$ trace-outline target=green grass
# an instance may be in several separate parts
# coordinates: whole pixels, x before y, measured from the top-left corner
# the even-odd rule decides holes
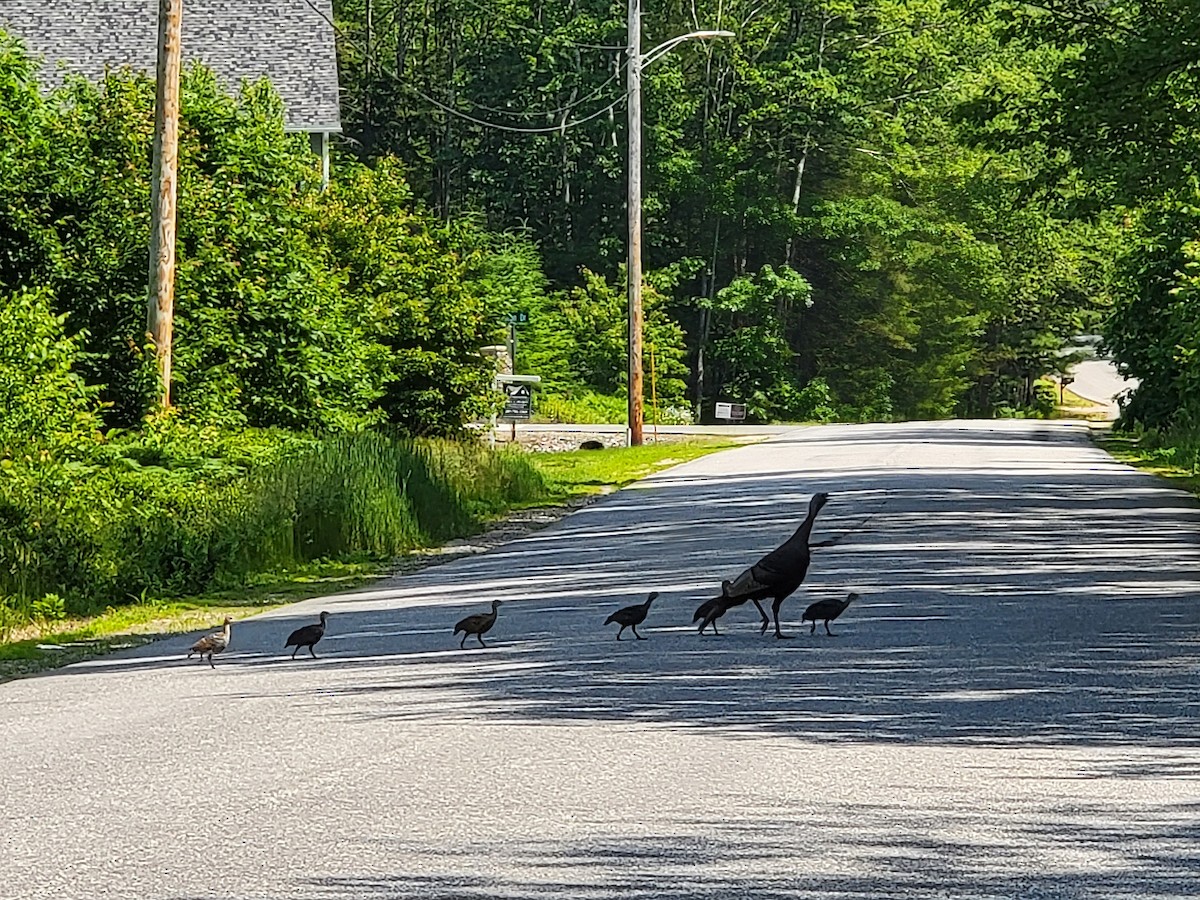
[[[428,553],[431,547],[503,520],[508,512],[548,504],[562,511],[579,501],[621,487],[663,468],[744,443],[715,438],[595,451],[493,454],[472,449],[427,453],[421,462],[456,487],[453,506],[446,513],[457,521],[454,528],[426,519],[422,526],[420,546],[409,545],[388,559],[363,557],[351,562],[310,561],[290,566],[286,571],[246,577],[240,586],[186,596],[152,599],[112,606],[96,614],[43,623],[25,621],[14,625],[6,640],[0,640],[0,681],[151,642],[173,634],[215,628],[226,614],[241,619],[273,607],[365,585],[386,572],[413,570],[447,558]],[[342,509],[370,500],[362,491],[363,475],[346,484],[335,470],[338,457],[304,456],[300,469],[274,470],[266,489],[279,491],[288,499],[287,508],[295,516],[298,493],[288,486],[302,480],[321,501],[304,501],[338,511],[338,519],[373,522],[374,530],[404,544],[412,534],[394,535],[384,513],[373,507],[358,515],[343,514]],[[295,536],[306,528],[300,515],[295,528],[288,528],[281,539],[290,557]],[[394,463],[380,468],[372,462],[360,467],[370,471],[395,471]],[[471,508],[475,520],[462,518],[462,505]],[[342,538],[334,534],[323,539],[335,544]],[[541,479],[528,476],[531,468]]]
[[[545,479],[552,499],[563,502],[619,488],[664,468],[738,445],[721,437],[707,441],[698,439],[685,442],[646,445],[639,447],[612,448],[599,451],[573,451],[550,454],[538,454],[532,458]]]
[[[16,629],[9,640],[0,643],[0,681],[100,656],[111,651],[139,646],[175,634],[217,627],[226,614],[240,619],[271,608],[311,597],[350,590],[369,583],[378,576],[378,565],[366,563],[345,564],[320,562],[298,572],[264,577],[236,590],[224,590],[187,598],[141,602],[110,608],[96,615],[68,619],[40,625],[32,623]]]
[[[1176,447],[1146,447],[1138,436],[1107,431],[1096,437],[1098,444],[1115,458],[1139,469],[1167,480],[1175,487],[1189,492],[1200,497],[1200,474],[1193,465],[1198,455],[1194,452],[1181,453]]]
[[[1108,414],[1103,405],[1074,393],[1067,387],[1062,389],[1062,402],[1056,405],[1055,418],[1063,418],[1082,419],[1092,421],[1108,421]],[[1056,383],[1053,387],[1057,395],[1059,389]]]

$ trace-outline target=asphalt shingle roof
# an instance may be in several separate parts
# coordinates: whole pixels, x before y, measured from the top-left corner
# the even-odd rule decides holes
[[[297,131],[341,131],[334,31],[330,0],[185,0],[182,31],[184,64],[199,60],[214,70],[228,88],[236,89],[242,81],[268,77],[284,101],[287,128]],[[97,80],[107,68],[130,67],[153,74],[156,62],[158,0],[0,0],[0,27],[21,39],[32,53],[46,60],[42,79],[51,85],[61,82],[62,68]]]

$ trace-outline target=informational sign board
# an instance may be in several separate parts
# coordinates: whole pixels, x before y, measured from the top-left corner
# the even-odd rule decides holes
[[[529,321],[529,313],[526,311],[518,311],[507,315],[507,324],[513,325],[520,324],[527,324]]]
[[[526,420],[530,418],[532,405],[532,389],[529,384],[513,383],[505,383],[503,387],[506,395],[504,410],[501,418],[513,420],[517,419]]]
[[[745,404],[738,403],[718,402],[715,405],[714,417],[718,419],[737,421],[745,420],[746,416],[746,408]]]

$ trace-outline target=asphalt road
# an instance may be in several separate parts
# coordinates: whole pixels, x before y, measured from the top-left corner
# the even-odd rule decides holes
[[[1076,364],[1071,371],[1074,380],[1070,387],[1071,391],[1084,398],[1106,407],[1111,418],[1115,419],[1120,413],[1120,408],[1117,398],[1135,389],[1138,384],[1137,379],[1127,379],[1120,375],[1115,364],[1109,359],[1089,359]]]
[[[1104,456],[1076,423],[1004,422],[810,428],[679,466],[488,554],[459,560],[362,593],[313,601],[235,625],[232,650],[213,669],[182,659],[189,639],[175,639],[42,677],[0,685],[0,894],[7,898],[597,898],[872,898],[1195,897],[1200,880],[1198,511],[1191,499]],[[791,532],[816,489],[833,492],[813,537],[838,542],[816,552],[806,587],[783,607],[793,641],[759,636],[754,608],[730,611],[720,638],[698,637],[689,623],[696,603]],[[601,623],[612,608],[641,600],[651,588],[662,592],[639,641],[616,643]],[[320,659],[291,661],[281,652],[285,634],[323,608],[334,613]],[[804,604],[854,589],[864,598],[834,625],[835,639],[798,628]],[[506,600],[486,650],[459,650],[452,623],[496,598]]]

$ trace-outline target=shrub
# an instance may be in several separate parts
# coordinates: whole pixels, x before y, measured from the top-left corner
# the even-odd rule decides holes
[[[23,457],[0,469],[0,596],[14,597],[28,617],[30,605],[53,593],[61,596],[63,612],[78,612],[135,601],[140,597],[187,594],[239,583],[262,572],[292,568],[317,559],[388,559],[399,553],[475,531],[486,518],[514,504],[537,500],[546,490],[539,473],[522,454],[445,440],[417,440],[365,432],[317,439],[270,432],[228,433],[161,422],[142,436],[121,438],[100,448],[89,463],[59,463],[46,456]]]
[[[98,426],[96,390],[87,386],[73,368],[78,358],[78,339],[66,337],[64,326],[66,317],[52,312],[49,291],[43,290],[19,290],[8,296],[0,295],[0,456],[28,445],[69,444],[92,434]]]

